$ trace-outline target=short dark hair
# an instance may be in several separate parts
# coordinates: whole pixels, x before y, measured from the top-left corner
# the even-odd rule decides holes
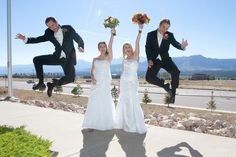
[[[48,22],[51,21],[55,22],[56,23],[57,22],[55,18],[53,17],[47,17],[45,21],[46,26]]]
[[[168,19],[163,19],[162,21],[161,19],[159,26],[163,24],[163,23],[167,23],[168,25],[172,25],[170,24],[170,20]]]

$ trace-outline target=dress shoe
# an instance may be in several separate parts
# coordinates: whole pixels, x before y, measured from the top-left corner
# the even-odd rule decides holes
[[[173,104],[175,103],[175,94],[172,94],[170,98],[170,103]]]
[[[46,86],[44,83],[37,83],[39,84],[34,84],[32,88],[34,90],[45,90]]]
[[[48,90],[47,88],[47,93],[48,97],[51,97],[52,96],[52,92],[54,87],[53,83],[48,82],[47,84]]]
[[[164,89],[168,94],[171,98],[172,95],[172,92],[170,88],[170,84],[168,83],[166,84],[165,84],[163,88],[164,88]]]
[[[59,80],[54,78],[53,77],[52,81],[55,86],[59,86]]]

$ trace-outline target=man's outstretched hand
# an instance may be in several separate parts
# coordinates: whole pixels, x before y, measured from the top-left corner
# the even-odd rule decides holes
[[[188,41],[183,39],[182,40],[181,47],[184,51],[188,45]]]
[[[19,33],[16,35],[16,39],[18,39],[25,40],[26,38],[23,34]]]
[[[84,50],[82,47],[80,47],[78,48],[79,52],[82,52],[83,54]]]

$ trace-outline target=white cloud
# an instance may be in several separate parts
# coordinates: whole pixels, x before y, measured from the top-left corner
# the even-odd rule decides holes
[[[98,9],[97,14],[98,17],[100,17],[102,12],[102,10],[100,9]]]

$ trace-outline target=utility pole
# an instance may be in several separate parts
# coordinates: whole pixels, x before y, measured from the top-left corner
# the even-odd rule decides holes
[[[18,99],[13,97],[12,86],[12,38],[11,34],[12,36],[11,25],[11,0],[7,0],[7,61],[8,77],[8,96],[4,99],[6,100],[15,101]]]

